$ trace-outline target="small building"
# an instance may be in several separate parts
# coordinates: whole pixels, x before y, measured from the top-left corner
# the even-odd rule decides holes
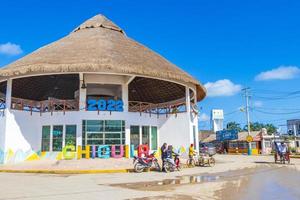
[[[292,120],[287,120],[287,126],[288,134],[293,135],[295,136],[300,135],[300,119],[290,119]]]
[[[226,152],[234,154],[247,154],[248,152],[248,142],[246,141],[247,135],[248,137],[248,132],[239,132],[238,135],[238,139],[236,140],[224,141],[217,141],[216,136],[216,134],[211,134],[207,137],[200,141],[203,143],[212,143],[216,145],[216,146],[220,146],[221,145],[223,149],[225,149]],[[266,129],[262,129],[261,131],[253,131],[249,134],[253,137],[253,141],[251,142],[252,152],[253,155],[264,154],[269,154],[272,152],[273,148],[273,144],[274,140],[278,140],[281,138],[277,135],[268,135]]]

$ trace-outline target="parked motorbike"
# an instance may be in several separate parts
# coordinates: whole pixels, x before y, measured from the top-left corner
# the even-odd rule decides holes
[[[200,154],[198,161],[200,167],[201,165],[202,167],[205,166],[213,167],[215,164],[215,160],[212,155],[205,153],[207,154]]]
[[[179,154],[175,153],[173,153],[174,159],[173,161],[171,158],[169,158],[165,159],[164,162],[163,168],[165,172],[172,172],[176,170],[176,168],[179,172],[182,168],[180,161]]]
[[[144,157],[140,157],[134,156],[133,163],[134,164],[134,168],[135,172],[140,173],[141,173],[145,170],[147,170],[153,167],[158,171],[162,170],[161,169],[157,159],[155,156],[155,153],[157,152],[154,152],[148,156]]]

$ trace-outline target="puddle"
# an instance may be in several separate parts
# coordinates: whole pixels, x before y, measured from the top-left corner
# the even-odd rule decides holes
[[[174,188],[175,187],[183,185],[200,184],[209,182],[222,181],[228,181],[241,178],[242,177],[249,176],[255,174],[264,173],[267,171],[280,169],[278,167],[274,168],[266,167],[262,167],[260,168],[247,168],[240,170],[229,171],[220,173],[208,174],[209,173],[202,174],[188,175],[178,176],[174,178],[170,179],[166,179],[159,181],[149,181],[129,183],[115,184],[111,184],[110,186],[143,191],[147,190],[150,191],[162,191],[173,190]]]
[[[209,175],[186,175],[188,176],[183,176],[177,177],[173,179],[165,179],[161,181],[156,181],[142,182],[134,183],[114,184],[113,184],[109,186],[120,187],[129,189],[142,190],[150,190],[154,191],[161,190],[170,190],[174,188],[172,186],[186,185],[189,184],[196,184],[200,183],[216,181],[220,178],[219,176]]]

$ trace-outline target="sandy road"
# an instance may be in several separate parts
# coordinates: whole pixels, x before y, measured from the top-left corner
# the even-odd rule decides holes
[[[216,156],[217,164],[214,168],[202,168],[198,167],[168,174],[155,172],[139,174],[132,173],[126,174],[106,174],[72,175],[21,174],[8,174],[4,173],[0,174],[0,199],[60,199],[123,199],[241,199],[250,199],[254,195],[246,196],[263,187],[272,188],[273,182],[279,189],[283,188],[280,192],[285,195],[290,195],[290,199],[300,196],[293,188],[297,186],[294,182],[297,178],[295,171],[300,169],[300,160],[292,160],[293,165],[285,166],[273,164],[273,158],[269,156],[240,156],[221,155]],[[283,181],[277,174],[284,174],[287,178]],[[268,177],[272,177],[271,181],[265,181]],[[287,186],[292,189],[286,190]],[[258,195],[256,199],[262,198]]]

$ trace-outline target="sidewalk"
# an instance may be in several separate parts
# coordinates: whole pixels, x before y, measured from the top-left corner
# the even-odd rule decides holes
[[[108,159],[92,159],[70,160],[45,160],[29,161],[16,164],[12,164],[0,165],[0,172],[10,172],[17,173],[15,172],[26,173],[61,173],[59,174],[66,173],[70,174],[87,173],[125,173],[130,172],[133,168],[132,159],[121,158],[119,159],[112,158]]]

